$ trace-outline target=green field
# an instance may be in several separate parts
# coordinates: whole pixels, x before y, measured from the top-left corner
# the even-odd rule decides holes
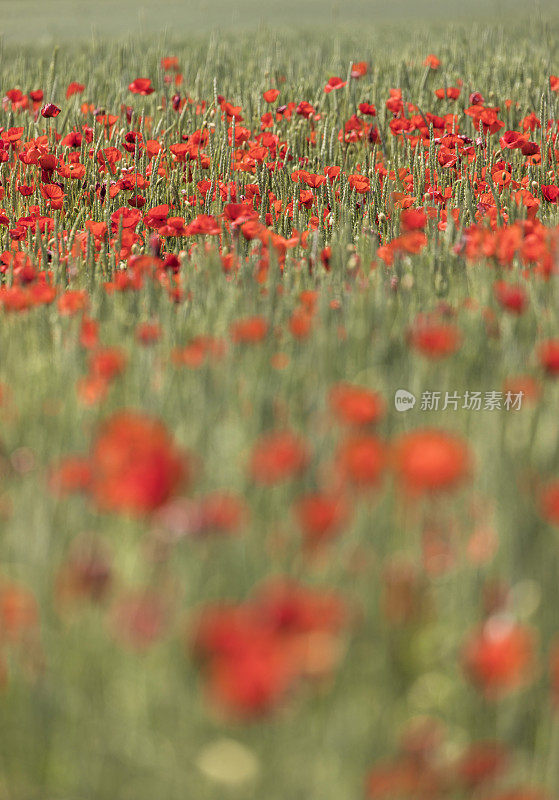
[[[223,3],[35,2],[0,3],[2,97],[0,119],[0,800],[557,800],[559,796],[559,204],[559,21],[556,3],[478,2]],[[415,395],[414,408],[398,410],[399,389]]]
[[[185,38],[195,34],[252,32],[262,28],[281,32],[300,29],[310,34],[319,31],[333,35],[341,29],[371,33],[387,25],[397,29],[403,41],[409,41],[418,25],[430,28],[451,23],[493,22],[507,25],[518,18],[534,20],[556,18],[559,12],[553,0],[526,2],[519,0],[466,0],[462,3],[455,0],[392,0],[388,3],[377,0],[310,0],[278,2],[246,0],[234,3],[209,0],[165,0],[157,4],[127,0],[98,0],[93,3],[82,0],[19,0],[15,2],[0,0],[0,30],[7,41],[46,44],[88,39],[92,34],[103,40],[128,35],[149,37],[162,33]]]

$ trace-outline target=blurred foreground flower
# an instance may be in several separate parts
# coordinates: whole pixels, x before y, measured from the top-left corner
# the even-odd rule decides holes
[[[495,615],[487,620],[481,629],[470,635],[466,642],[463,652],[463,661],[465,672],[475,685],[489,698],[498,698],[503,694],[527,684],[534,676],[536,640],[535,634],[531,629],[516,623],[506,615]]]
[[[88,492],[100,510],[117,512],[140,516],[151,513],[162,506],[182,487],[188,484],[190,473],[188,459],[177,447],[168,431],[161,422],[141,412],[125,410],[116,413],[103,423],[97,435],[89,458],[72,456],[63,461],[51,474],[50,480],[51,488],[58,492],[84,490]]]
[[[455,488],[466,480],[471,469],[472,459],[468,445],[460,438],[443,430],[423,429],[404,434],[396,442],[394,452],[394,464],[400,484],[410,494],[420,494]]]
[[[210,695],[219,707],[234,717],[251,718],[268,714],[283,702],[302,678],[315,679],[328,677],[343,654],[339,637],[349,621],[349,613],[343,600],[332,591],[312,590],[292,582],[277,580],[266,585],[250,600],[242,604],[213,606],[203,610],[195,624],[191,646],[204,665]]]

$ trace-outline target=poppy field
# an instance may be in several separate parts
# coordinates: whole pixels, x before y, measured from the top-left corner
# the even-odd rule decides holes
[[[558,800],[559,776],[559,71],[556,24],[532,17],[524,25],[421,28],[412,37],[397,28],[335,34],[271,33],[108,40],[44,48],[3,44],[0,146],[0,800],[287,800]]]

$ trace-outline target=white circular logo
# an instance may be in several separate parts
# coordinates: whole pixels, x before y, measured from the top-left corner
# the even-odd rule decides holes
[[[404,389],[400,389],[396,391],[394,400],[396,411],[402,412],[410,410],[414,407],[416,402],[416,398],[413,394],[408,391]]]

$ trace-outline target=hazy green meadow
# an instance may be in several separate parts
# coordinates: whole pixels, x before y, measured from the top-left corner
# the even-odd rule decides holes
[[[559,101],[558,12],[555,2],[433,2],[135,3],[1,1],[0,134],[0,800],[557,800],[559,796],[559,290]],[[397,391],[414,394],[414,408],[398,410]]]

